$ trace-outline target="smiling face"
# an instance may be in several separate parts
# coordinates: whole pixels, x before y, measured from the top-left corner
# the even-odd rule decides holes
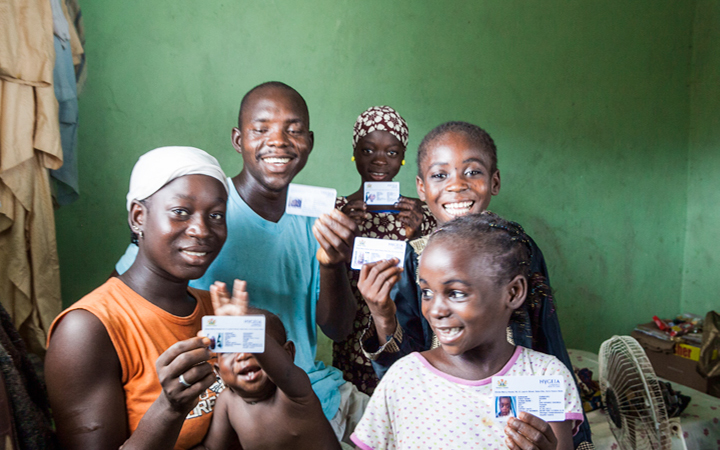
[[[438,137],[429,144],[420,166],[421,175],[416,178],[418,194],[421,200],[425,201],[440,225],[456,217],[472,213],[479,213],[486,210],[493,195],[499,194],[500,184],[500,175],[498,170],[492,171],[492,162],[486,151],[475,144],[462,133],[449,132]]]
[[[387,131],[376,130],[359,139],[355,147],[354,152],[356,167],[358,172],[361,176],[363,182],[376,181],[391,181],[396,176],[400,169],[405,152],[405,148],[397,138]]]
[[[265,189],[269,191],[283,191],[305,165],[313,146],[313,134],[309,129],[309,119],[307,109],[303,100],[297,92],[288,88],[273,86],[267,86],[252,92],[244,103],[240,118],[239,128],[233,128],[233,146],[242,154],[244,163],[243,171],[247,173]]]
[[[433,240],[423,252],[419,267],[419,284],[422,291],[422,312],[441,344],[444,351],[450,355],[460,355],[478,348],[506,343],[506,328],[514,307],[509,304],[510,294],[509,286],[498,278],[491,259],[484,255],[479,255],[469,246],[455,240],[441,238]]]
[[[227,199],[227,191],[217,179],[203,175],[186,175],[173,180],[141,203],[133,201],[130,214],[131,224],[143,232],[143,237],[138,241],[143,260],[153,266],[152,270],[170,279],[181,280],[188,280],[200,278],[221,250],[227,235],[225,216]]]

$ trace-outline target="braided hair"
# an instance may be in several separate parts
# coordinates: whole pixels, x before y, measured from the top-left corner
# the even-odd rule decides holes
[[[427,245],[442,239],[449,239],[476,254],[485,256],[498,278],[498,283],[508,283],[518,275],[524,276],[528,283],[528,294],[525,301],[526,308],[534,309],[534,305],[540,305],[545,297],[552,302],[552,296],[550,288],[544,276],[539,273],[532,273],[533,244],[531,240],[519,224],[506,220],[494,213],[487,211],[481,213],[462,216],[451,221],[436,230],[430,237]],[[520,309],[513,312],[513,319],[519,319],[521,315],[528,314]]]

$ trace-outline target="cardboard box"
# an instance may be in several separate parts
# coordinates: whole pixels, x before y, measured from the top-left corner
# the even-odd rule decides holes
[[[637,340],[644,349],[657,375],[662,378],[684,385],[704,393],[712,393],[714,390],[709,380],[700,375],[697,371],[697,361],[679,356],[675,354],[675,342],[671,340],[665,340],[636,329],[630,335]],[[647,327],[651,324],[647,324],[642,327]]]
[[[675,343],[675,355],[688,359],[695,361],[699,361],[700,355],[700,347],[682,343]]]

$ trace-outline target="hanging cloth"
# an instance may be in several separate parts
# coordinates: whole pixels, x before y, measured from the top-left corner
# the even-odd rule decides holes
[[[52,321],[61,309],[60,282],[53,210],[48,170],[61,168],[62,160],[57,103],[53,87],[53,68],[55,59],[52,12],[50,1],[0,0],[0,300],[31,351],[43,355],[46,332]]]

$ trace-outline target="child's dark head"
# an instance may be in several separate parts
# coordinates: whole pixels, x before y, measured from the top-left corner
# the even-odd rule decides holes
[[[243,170],[268,190],[276,191],[285,189],[294,177],[304,166],[313,147],[314,139],[313,133],[309,129],[309,114],[305,100],[295,89],[281,82],[267,82],[253,88],[242,98],[238,119],[238,127],[233,129],[232,140],[235,149],[242,154],[244,163]]]
[[[465,122],[447,122],[437,127],[425,136],[418,149],[418,165],[417,188],[419,197],[425,202],[439,223],[444,223],[462,215],[482,212],[486,210],[493,196],[498,194],[500,189],[500,174],[497,168],[497,154],[494,142],[486,131],[475,125]]]
[[[422,292],[422,310],[447,354],[461,354],[484,345],[504,342],[506,338],[506,328],[513,312],[522,306],[527,294],[530,271],[531,249],[529,239],[519,225],[505,220],[493,213],[487,212],[460,217],[445,224],[431,236],[420,260],[419,271],[419,281]]]
[[[274,393],[276,386],[267,376],[251,353],[222,353],[218,355],[215,368],[222,380],[231,390],[245,399],[256,401],[264,400]],[[285,328],[278,316],[268,311],[259,308],[249,307],[248,314],[263,314],[266,318],[266,337],[273,339],[287,351],[291,358],[294,358],[295,350],[293,342],[288,340]]]

